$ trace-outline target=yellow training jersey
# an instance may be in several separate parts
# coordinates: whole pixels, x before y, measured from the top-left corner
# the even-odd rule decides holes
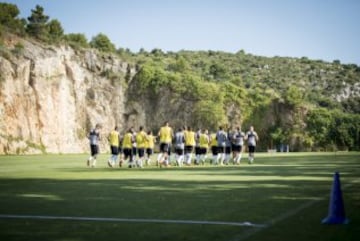
[[[142,131],[136,134],[136,138],[137,148],[145,148],[146,140],[147,135],[146,134],[144,131]]]
[[[199,143],[201,148],[208,148],[209,140],[209,139],[208,135],[204,134],[201,134],[199,139]]]
[[[161,143],[171,143],[172,139],[172,129],[168,126],[164,126],[162,127],[161,127],[159,132],[160,140]]]
[[[111,146],[119,146],[119,132],[114,130],[109,134],[109,142]]]
[[[186,131],[185,133],[184,131],[185,146],[195,146],[195,133],[192,131]]]
[[[127,149],[131,149],[132,147],[132,139],[133,137],[131,133],[127,133],[124,135],[122,147]]]
[[[145,148],[149,149],[153,149],[154,148],[155,138],[153,135],[147,135],[146,137]]]
[[[217,146],[218,144],[216,138],[216,134],[214,133],[212,134],[211,135],[211,139],[210,146]]]

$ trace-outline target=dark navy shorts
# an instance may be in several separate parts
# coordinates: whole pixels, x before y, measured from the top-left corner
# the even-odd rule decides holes
[[[160,146],[160,152],[165,153],[165,152],[169,152],[169,144],[167,143],[161,143]]]
[[[98,145],[90,145],[91,152],[91,156],[97,155],[99,153],[99,149]]]
[[[249,153],[254,153],[255,151],[255,146],[249,146],[248,145]]]
[[[119,153],[119,148],[116,146],[111,146],[111,154],[114,155],[118,155]]]

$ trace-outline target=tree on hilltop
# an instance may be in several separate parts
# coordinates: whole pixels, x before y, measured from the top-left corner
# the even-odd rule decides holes
[[[39,5],[36,5],[35,9],[32,9],[31,12],[32,12],[31,16],[27,18],[29,22],[27,25],[26,31],[32,36],[36,38],[41,40],[45,40],[48,31],[47,30],[47,25],[46,25],[49,19],[49,16],[45,15],[44,12],[44,8]]]
[[[26,19],[19,19],[18,16],[20,12],[17,6],[13,4],[5,3],[0,3],[0,24],[1,26],[5,26],[9,30],[13,32],[23,34],[24,32],[24,27],[26,23]]]
[[[90,42],[90,46],[99,50],[103,52],[115,52],[116,49],[115,46],[105,34],[99,33],[99,34],[92,38],[92,39]]]
[[[51,20],[47,25],[48,29],[48,33],[49,39],[53,41],[57,41],[61,39],[63,37],[64,33],[64,31],[61,24],[58,20],[54,19],[55,20]]]

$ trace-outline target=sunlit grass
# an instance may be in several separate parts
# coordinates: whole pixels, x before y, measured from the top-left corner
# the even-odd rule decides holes
[[[250,222],[266,224],[280,215],[287,213],[308,202],[315,202],[312,206],[286,219],[273,224],[268,228],[258,231],[247,239],[256,240],[358,240],[360,190],[358,181],[360,176],[360,153],[316,153],[258,153],[253,165],[247,164],[245,156],[240,166],[209,166],[159,168],[153,165],[142,169],[116,168],[108,168],[106,161],[109,155],[101,154],[96,168],[89,168],[85,166],[86,155],[45,155],[23,156],[0,156],[0,214],[72,216],[83,217],[108,217],[197,220],[217,221]],[[184,240],[236,240],[246,235],[252,228],[197,225],[108,223],[70,221],[11,220],[0,219],[0,240]],[[348,213],[353,222],[349,224],[345,236],[340,236],[341,230],[324,230],[319,221],[327,215],[328,201],[334,171],[339,171],[344,189],[344,197]],[[302,235],[292,235],[299,227],[307,227],[311,224],[311,228],[305,229]],[[331,238],[338,235],[345,239]]]

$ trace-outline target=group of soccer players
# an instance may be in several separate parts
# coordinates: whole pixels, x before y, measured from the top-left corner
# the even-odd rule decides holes
[[[136,167],[142,168],[144,165],[150,165],[152,155],[154,151],[155,142],[159,142],[159,153],[157,157],[156,165],[160,167],[174,165],[178,166],[203,165],[206,163],[208,150],[211,150],[212,155],[209,162],[214,165],[227,165],[231,163],[239,165],[242,157],[243,147],[247,140],[249,158],[248,156],[249,164],[253,163],[256,144],[259,138],[252,125],[247,133],[242,132],[240,126],[232,130],[225,130],[221,126],[216,133],[209,134],[208,129],[199,129],[195,131],[190,127],[185,127],[179,128],[175,133],[167,121],[160,129],[155,137],[151,131],[145,132],[142,125],[136,133],[134,128],[129,128],[125,134],[121,136],[116,126],[109,134],[108,139],[111,151],[111,155],[108,161],[108,166],[113,167],[117,166],[117,161],[120,168],[126,161],[129,168]],[[87,161],[88,166],[95,167],[96,163],[96,158],[99,151],[98,144],[100,137],[100,125],[96,125],[94,129],[90,131],[89,135],[91,155]],[[172,152],[174,153],[173,158],[170,157]],[[193,154],[196,155],[193,161]],[[120,155],[119,163],[117,160]]]

